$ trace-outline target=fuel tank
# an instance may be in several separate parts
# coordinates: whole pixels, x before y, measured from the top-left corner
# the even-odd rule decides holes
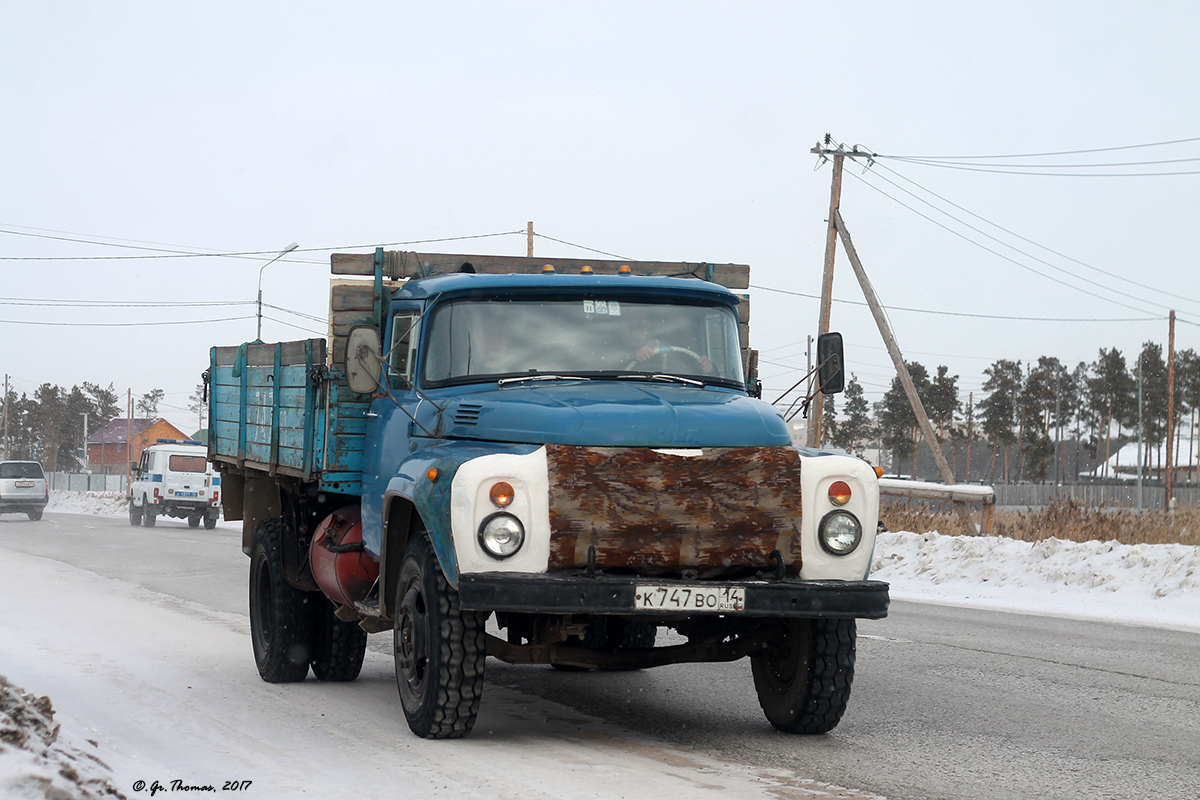
[[[309,560],[313,576],[321,590],[336,603],[351,606],[368,595],[379,575],[379,562],[364,551],[360,507],[353,505],[344,507],[326,517],[319,525],[310,544]]]

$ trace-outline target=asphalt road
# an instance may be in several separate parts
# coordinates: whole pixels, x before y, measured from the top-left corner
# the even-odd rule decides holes
[[[816,780],[893,799],[1142,798],[1193,800],[1200,796],[1200,634],[909,603],[894,603],[888,620],[859,623],[859,651],[853,695],[846,717],[833,733],[817,737],[794,737],[773,732],[757,707],[748,663],[683,665],[629,673],[564,673],[541,667],[516,667],[489,660],[488,683],[556,702],[714,761],[799,772]],[[0,515],[0,543],[12,549],[54,559],[225,612],[245,614],[248,560],[240,551],[240,533],[232,528],[190,529],[181,521],[161,520],[155,529],[135,528],[118,519],[49,514],[35,524],[18,515]],[[390,652],[390,634],[371,636],[371,649]]]

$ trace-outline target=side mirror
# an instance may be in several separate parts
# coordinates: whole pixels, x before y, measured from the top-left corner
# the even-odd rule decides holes
[[[843,345],[841,333],[829,332],[819,336],[817,344],[818,379],[820,391],[827,395],[843,392],[844,386]]]
[[[381,371],[381,347],[379,331],[372,326],[359,325],[351,329],[348,335],[345,358],[345,372],[349,388],[356,393],[367,394],[373,393],[378,389]]]

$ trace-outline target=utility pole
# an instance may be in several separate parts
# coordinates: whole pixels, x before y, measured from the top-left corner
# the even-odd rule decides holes
[[[887,320],[882,307],[864,270],[839,212],[835,211],[834,216],[837,222],[837,230],[854,272],[859,282],[866,300],[909,400],[924,438],[930,449],[944,483],[948,485],[956,484],[956,479],[945,456],[920,399]]]
[[[125,451],[126,456],[125,460],[126,464],[126,490],[129,491],[131,486],[132,450],[131,451],[133,405],[131,387],[127,391],[127,435]]]
[[[1137,416],[1138,426],[1137,449],[1137,474],[1136,478],[1137,496],[1137,511],[1141,511],[1143,507],[1143,442],[1144,428],[1142,415],[1143,395],[1141,356],[1139,354],[1137,366]]]
[[[534,253],[534,230],[532,221],[527,221],[527,257],[533,257]]]
[[[1170,511],[1172,507],[1173,491],[1173,460],[1174,416],[1174,363],[1175,311],[1170,309],[1169,318],[1169,334],[1168,345],[1167,378],[1168,387],[1167,398],[1166,462],[1165,496],[1165,510]]]
[[[1056,372],[1055,420],[1056,426],[1056,484],[1061,486],[1063,482],[1062,447],[1061,402],[1061,370]]]
[[[839,209],[845,151],[840,146],[835,149],[829,150],[830,137],[826,135],[824,148],[819,144],[810,151],[821,156],[832,155],[834,161],[830,204],[827,227],[818,333],[823,334],[829,331],[834,266],[836,250],[837,228],[834,215]],[[817,390],[809,416],[806,434],[806,446],[811,447],[819,447],[821,442],[824,398],[824,394]]]
[[[973,438],[973,390],[969,394],[967,414],[967,432],[966,463],[965,482],[970,483],[971,467],[971,461]]]
[[[9,448],[8,444],[9,438],[8,420],[9,418],[9,403],[8,399],[9,395],[8,390],[9,380],[9,376],[5,373],[4,390],[3,423],[3,443],[4,459],[8,461],[9,453]]]

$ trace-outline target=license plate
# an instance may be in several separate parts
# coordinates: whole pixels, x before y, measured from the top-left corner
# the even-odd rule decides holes
[[[652,585],[635,585],[634,608],[640,610],[662,610],[718,613],[731,612],[742,612],[745,608],[745,589],[741,587],[715,587]]]
[[[33,488],[35,484],[30,480],[19,480],[14,483],[15,488]]]
[[[198,492],[191,491],[177,491],[175,496],[182,497],[196,497]]]

